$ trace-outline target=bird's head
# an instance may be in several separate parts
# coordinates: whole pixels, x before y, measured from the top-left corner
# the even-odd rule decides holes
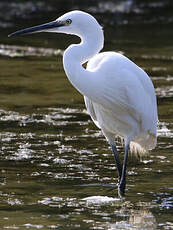
[[[67,13],[58,18],[54,21],[40,25],[20,30],[9,35],[9,37],[15,36],[18,35],[28,34],[42,32],[51,32],[60,33],[71,34],[75,35],[82,36],[87,33],[91,33],[95,31],[92,30],[96,30],[101,28],[100,26],[94,17],[89,14],[82,11],[75,10]]]

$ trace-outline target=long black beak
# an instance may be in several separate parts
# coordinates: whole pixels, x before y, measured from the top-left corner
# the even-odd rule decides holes
[[[52,22],[51,22],[40,25],[32,27],[17,31],[8,35],[8,37],[11,37],[19,35],[28,34],[40,32],[45,32],[51,29],[58,27],[64,26],[64,24],[62,22],[54,21]]]

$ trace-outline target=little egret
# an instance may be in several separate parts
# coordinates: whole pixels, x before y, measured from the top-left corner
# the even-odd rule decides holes
[[[125,195],[126,181],[126,169],[129,150],[141,154],[155,147],[157,139],[156,137],[157,125],[157,107],[155,91],[152,82],[147,74],[138,66],[126,57],[119,53],[113,52],[105,52],[99,53],[104,44],[104,36],[102,28],[94,17],[87,13],[76,10],[65,14],[54,21],[15,32],[9,35],[9,37],[25,34],[29,34],[39,32],[52,32],[70,34],[79,36],[81,39],[81,43],[70,45],[65,51],[63,57],[63,64],[65,72],[69,80],[72,84],[83,96],[87,110],[96,126],[101,129],[112,149],[114,155],[118,173],[118,192],[120,196]],[[122,165],[119,156],[115,143],[115,139],[118,135],[124,141],[125,149],[124,160]],[[86,70],[82,65],[87,62]]]

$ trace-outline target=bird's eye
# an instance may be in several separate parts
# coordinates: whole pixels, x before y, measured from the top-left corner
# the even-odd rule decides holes
[[[70,25],[72,22],[72,20],[71,19],[67,19],[66,21],[66,25]]]

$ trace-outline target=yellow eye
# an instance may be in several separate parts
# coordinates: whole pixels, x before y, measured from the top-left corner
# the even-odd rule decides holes
[[[66,21],[66,25],[70,25],[72,22],[72,20],[71,19],[67,19]]]

